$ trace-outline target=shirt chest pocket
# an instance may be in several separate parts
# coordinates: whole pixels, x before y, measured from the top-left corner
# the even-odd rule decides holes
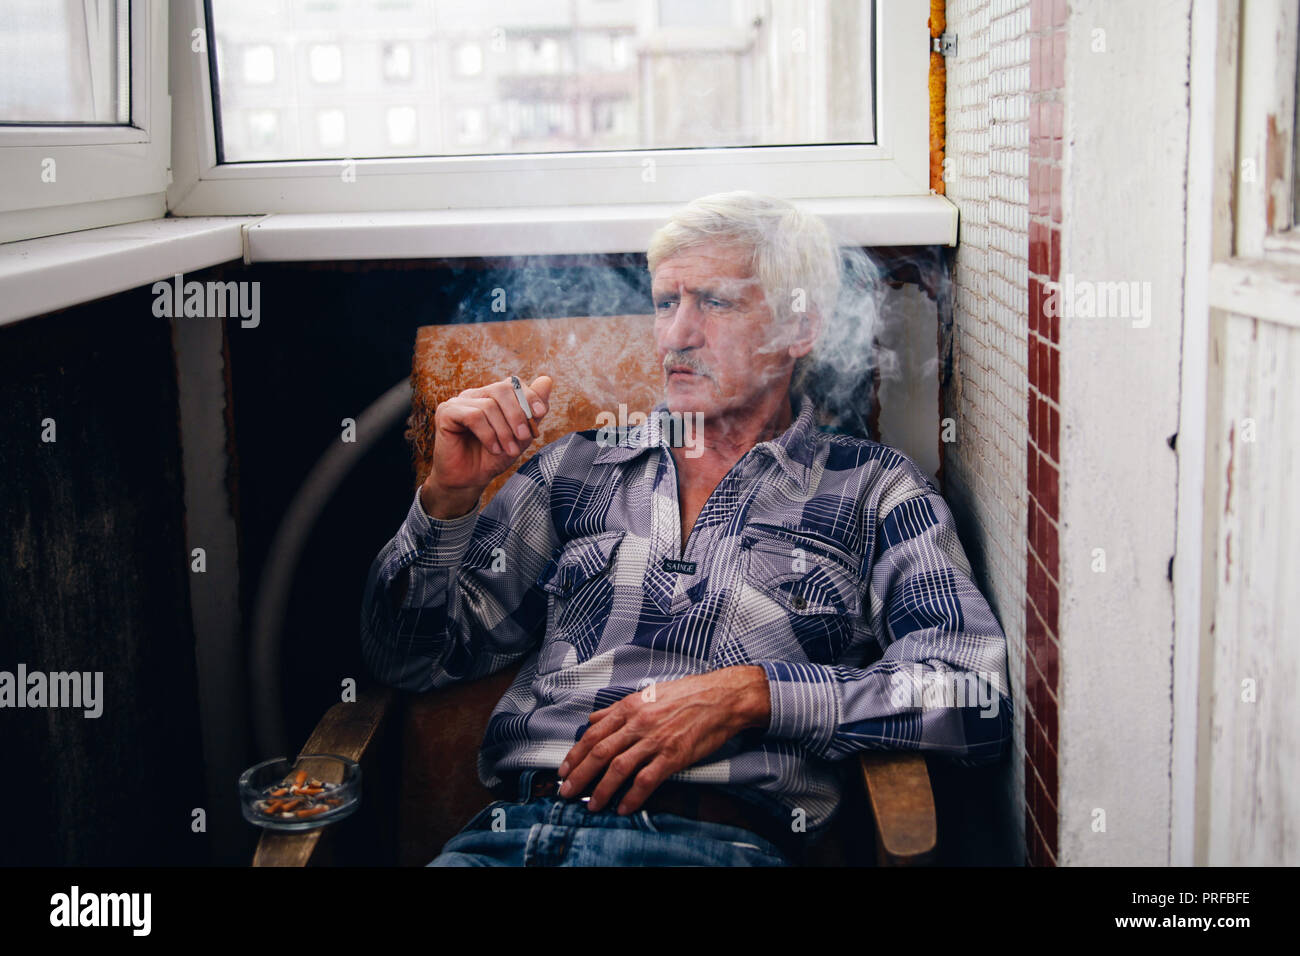
[[[766,626],[787,628],[811,663],[834,664],[848,645],[867,630],[862,622],[859,566],[853,554],[820,538],[778,526],[752,525],[742,532],[743,573],[750,600],[775,604],[775,619]]]
[[[568,541],[543,569],[535,583],[549,595],[547,630],[538,663],[539,672],[550,672],[588,659],[594,652],[606,625],[613,602],[614,592],[613,568],[616,551],[624,535],[624,531],[611,531]]]

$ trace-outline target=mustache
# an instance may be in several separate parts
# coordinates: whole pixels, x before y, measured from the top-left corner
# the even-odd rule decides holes
[[[712,378],[711,369],[698,359],[696,355],[688,351],[670,351],[665,354],[663,362],[663,368],[666,374],[669,368],[673,366],[682,366],[699,375]]]

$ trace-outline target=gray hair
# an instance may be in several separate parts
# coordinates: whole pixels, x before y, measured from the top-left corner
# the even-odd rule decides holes
[[[742,189],[698,198],[673,215],[652,237],[646,254],[649,271],[653,274],[661,262],[693,247],[715,241],[748,250],[750,273],[758,279],[774,318],[779,324],[791,321],[796,312],[796,297],[802,298],[803,310],[821,317],[823,332],[831,322],[840,289],[840,254],[825,223],[819,217],[802,211],[789,202]],[[791,388],[802,389],[813,362],[813,352],[796,360]]]

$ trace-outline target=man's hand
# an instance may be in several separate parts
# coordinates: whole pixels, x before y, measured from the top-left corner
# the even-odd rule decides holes
[[[583,793],[589,784],[605,772],[588,805],[590,811],[598,811],[634,773],[636,780],[617,808],[619,814],[634,813],[663,781],[673,773],[691,766],[718,750],[725,742],[743,730],[756,727],[766,728],[770,717],[767,678],[761,666],[742,665],[655,684],[631,694],[616,703],[590,715],[590,726],[566,756],[557,773],[565,780],[559,792],[567,797]]]
[[[445,519],[467,514],[493,479],[506,470],[533,439],[524,413],[508,379],[482,387],[468,389],[436,407],[432,468],[420,491],[421,506],[430,517]],[[552,380],[547,376],[540,376],[523,390],[537,421],[548,411]]]

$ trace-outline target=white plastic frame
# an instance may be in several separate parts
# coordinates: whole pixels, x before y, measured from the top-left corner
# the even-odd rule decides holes
[[[820,146],[661,150],[355,160],[355,181],[346,181],[339,160],[218,164],[207,55],[191,51],[194,30],[205,30],[202,0],[176,0],[172,8],[172,82],[176,105],[173,156],[175,181],[168,191],[168,207],[175,215],[228,215],[527,207],[684,202],[710,192],[749,187],[795,200],[929,195],[928,90],[928,5],[914,0],[876,0],[874,36],[877,144],[868,146]],[[653,163],[653,177],[644,175],[647,161]]]
[[[171,104],[167,92],[167,4],[161,0],[130,0],[131,87],[131,125],[0,126],[0,243],[158,217],[165,215],[165,191],[170,180]],[[54,160],[55,181],[47,182],[41,175],[48,159]]]

